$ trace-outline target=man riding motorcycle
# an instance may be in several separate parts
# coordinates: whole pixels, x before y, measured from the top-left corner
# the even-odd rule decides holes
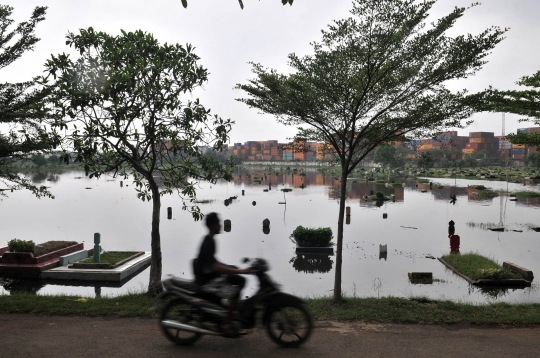
[[[239,274],[248,274],[252,273],[252,268],[240,269],[233,265],[224,264],[215,258],[216,250],[216,245],[214,236],[221,232],[221,223],[217,213],[213,212],[205,215],[205,222],[209,232],[204,238],[200,247],[198,256],[194,263],[195,277],[197,283],[201,288],[205,292],[213,294],[221,298],[229,299],[229,312],[228,319],[222,323],[221,327],[224,331],[232,336],[237,335],[237,331],[232,323],[233,316],[233,312],[237,305],[239,300],[241,291],[245,285],[245,279]]]

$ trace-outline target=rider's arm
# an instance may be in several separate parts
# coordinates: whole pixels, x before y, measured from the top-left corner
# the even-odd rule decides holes
[[[213,263],[213,268],[216,272],[224,274],[249,274],[252,272],[251,268],[241,269],[237,268],[236,266],[230,265],[225,264],[218,261],[217,261]]]

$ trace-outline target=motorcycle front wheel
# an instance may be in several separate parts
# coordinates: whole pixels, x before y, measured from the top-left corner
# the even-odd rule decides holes
[[[182,300],[173,300],[166,305],[161,315],[160,326],[166,337],[171,341],[179,345],[188,345],[197,341],[201,336],[201,334],[184,330],[180,328],[165,326],[161,323],[165,320],[191,325],[197,325],[199,315],[197,311],[184,303]]]
[[[267,333],[273,341],[283,347],[296,347],[302,344],[309,338],[312,328],[312,321],[310,315],[302,304],[295,304],[291,303],[279,307],[273,308],[269,315],[269,320],[266,326]]]

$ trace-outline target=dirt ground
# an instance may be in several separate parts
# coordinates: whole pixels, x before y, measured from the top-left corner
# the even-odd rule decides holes
[[[463,325],[424,325],[370,324],[359,322],[320,321],[315,323],[315,328],[309,341],[298,349],[282,349],[270,341],[262,327],[254,329],[251,334],[238,339],[205,336],[191,346],[177,346],[165,339],[159,329],[157,319],[62,316],[43,316],[27,314],[0,314],[0,357],[122,357],[256,357],[435,357],[540,357],[540,328],[498,328]]]

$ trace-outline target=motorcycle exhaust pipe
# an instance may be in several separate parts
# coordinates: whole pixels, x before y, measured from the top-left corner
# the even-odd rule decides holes
[[[160,322],[162,326],[168,328],[173,328],[187,331],[201,334],[214,335],[221,335],[221,332],[216,332],[204,329],[190,325],[171,320],[164,320]]]

